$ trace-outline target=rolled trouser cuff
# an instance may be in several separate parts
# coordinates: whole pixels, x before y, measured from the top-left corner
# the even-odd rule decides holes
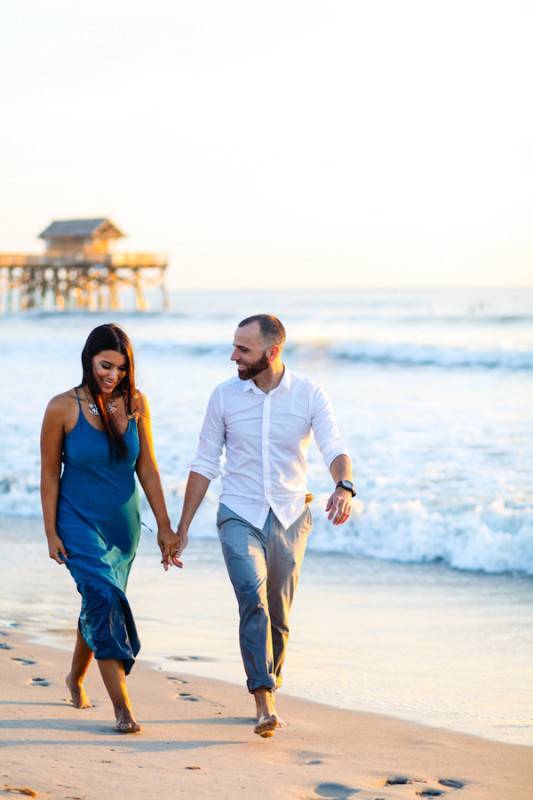
[[[267,674],[265,675],[247,679],[247,687],[249,692],[252,693],[258,689],[262,688],[267,690],[274,691],[276,688],[276,677],[273,675],[269,675]]]

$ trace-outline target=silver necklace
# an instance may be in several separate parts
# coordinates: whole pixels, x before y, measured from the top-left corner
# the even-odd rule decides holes
[[[88,408],[90,413],[95,416],[100,416],[100,411],[98,407],[94,401],[89,399],[85,392],[85,396],[88,404]],[[106,406],[108,413],[113,414],[117,411],[116,399],[114,398],[107,402]]]

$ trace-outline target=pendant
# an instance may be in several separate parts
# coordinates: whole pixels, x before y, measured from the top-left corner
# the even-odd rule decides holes
[[[88,400],[88,405],[89,411],[92,415],[96,416],[100,416],[100,412],[97,405],[92,400]],[[117,408],[116,404],[116,400],[110,400],[106,405],[107,410],[110,414],[114,414],[116,412]]]

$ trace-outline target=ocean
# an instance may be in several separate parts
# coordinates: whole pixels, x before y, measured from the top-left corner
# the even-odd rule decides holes
[[[39,427],[48,398],[80,381],[80,353],[87,334],[99,322],[115,319],[127,330],[136,348],[138,383],[151,401],[158,458],[172,512],[176,515],[208,396],[215,384],[235,374],[229,356],[236,322],[258,308],[277,312],[288,328],[286,363],[321,384],[329,391],[355,465],[358,491],[354,516],[348,525],[334,529],[318,514],[310,548],[412,563],[442,561],[458,569],[533,574],[533,290],[497,290],[389,291],[204,293],[173,295],[173,311],[167,315],[120,312],[113,315],[34,313],[0,317],[0,356],[4,374],[0,428],[0,514],[39,515]],[[332,483],[316,449],[311,449],[309,486],[322,504]],[[214,483],[199,533],[214,537],[212,521],[218,488]]]
[[[174,292],[170,313],[128,311],[98,313],[37,311],[0,317],[0,363],[2,364],[2,413],[0,417],[0,520],[3,532],[4,567],[16,569],[19,543],[40,579],[28,585],[24,603],[18,601],[12,570],[0,591],[5,624],[31,618],[34,629],[49,629],[50,614],[57,616],[56,629],[67,628],[78,599],[66,582],[56,605],[42,600],[58,591],[53,565],[47,559],[39,523],[39,427],[48,398],[78,383],[81,377],[80,352],[90,329],[112,319],[123,327],[134,341],[138,385],[149,396],[155,437],[155,446],[172,519],[176,520],[206,403],[213,386],[235,374],[230,362],[232,336],[239,319],[261,311],[278,314],[288,333],[285,362],[328,390],[353,459],[358,493],[351,520],[343,527],[332,528],[322,508],[331,489],[331,480],[315,446],[309,451],[309,489],[315,494],[313,530],[294,617],[310,648],[312,623],[304,613],[311,605],[318,618],[325,614],[317,598],[334,603],[336,596],[358,611],[350,618],[344,605],[332,626],[354,657],[348,665],[334,642],[330,649],[337,654],[326,671],[336,677],[319,690],[319,700],[377,710],[513,741],[533,743],[533,727],[516,712],[533,701],[530,672],[533,654],[533,289],[354,290]],[[165,650],[178,650],[185,639],[191,648],[194,637],[180,609],[180,635],[159,639],[157,593],[148,600],[152,581],[160,580],[152,532],[154,523],[146,504],[143,506],[144,536],[130,586],[131,599],[151,610],[145,616],[145,656],[165,664]],[[422,652],[428,694],[421,705],[406,688],[414,661],[404,652],[405,680],[386,678],[375,662],[366,660],[357,645],[363,620],[374,602],[371,619],[394,643],[393,663],[406,640]],[[426,651],[426,644],[442,667],[444,635],[454,659],[444,658],[453,675],[466,675],[466,657],[474,670],[475,643],[479,640],[478,662],[489,676],[483,711],[461,695],[465,710],[442,713],[431,670],[441,668]],[[194,541],[187,577],[182,584],[193,581],[194,565],[224,593],[226,582],[217,548],[214,520],[219,488],[215,481],[190,531]],[[198,661],[191,659],[186,668],[240,681],[240,663],[234,647],[233,599],[229,593],[218,607],[228,611],[216,620],[226,665],[222,675],[209,641]],[[288,690],[311,697],[316,677],[294,644],[295,677]],[[431,613],[420,629],[416,616],[433,609],[435,623],[450,599],[462,597],[463,605],[455,605],[445,633],[431,628]],[[511,678],[503,688],[500,647],[513,662],[504,666]],[[501,685],[510,704],[490,700],[491,691]],[[398,619],[398,607],[410,598],[405,626]],[[458,622],[475,609],[467,635]],[[370,627],[361,640],[371,649],[376,644]],[[374,662],[375,685],[366,673]],[[41,601],[32,594],[39,585]]]

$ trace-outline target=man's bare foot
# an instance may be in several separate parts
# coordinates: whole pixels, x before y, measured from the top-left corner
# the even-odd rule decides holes
[[[277,718],[275,714],[267,715],[269,714],[261,714],[258,718],[257,723],[254,728],[254,733],[264,738],[271,738],[274,734],[278,726],[277,723]]]
[[[283,728],[287,727],[287,723],[275,712],[271,714],[261,714],[258,718],[258,720],[253,732],[265,738],[269,738],[273,736],[275,731],[279,728]]]
[[[71,680],[70,673],[66,676],[65,681],[66,685],[70,692],[73,707],[81,709],[91,708],[92,704],[82,684],[79,685]]]
[[[120,712],[117,716],[115,727],[116,731],[122,734],[133,734],[142,732],[142,728],[131,715],[129,712]]]
[[[265,688],[259,688],[253,692],[256,705],[256,711],[257,723],[254,728],[255,733],[265,738],[269,738],[273,736],[276,729],[287,727],[287,723],[277,714],[275,707],[274,693],[270,690]]]

